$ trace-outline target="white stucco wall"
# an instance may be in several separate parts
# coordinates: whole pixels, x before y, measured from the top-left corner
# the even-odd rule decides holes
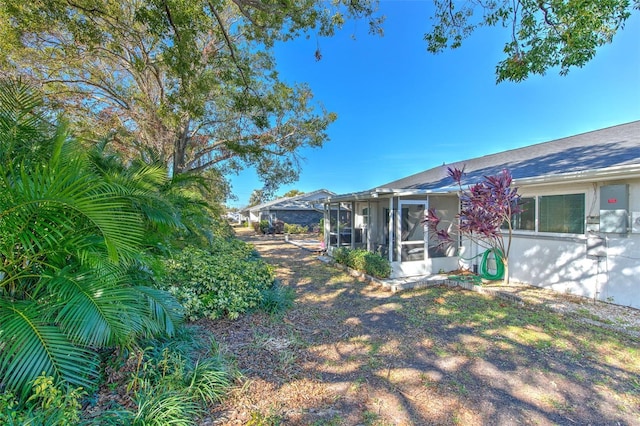
[[[605,249],[606,256],[600,257],[587,256],[586,240],[570,239],[551,239],[514,237],[509,264],[511,278],[516,281],[525,282],[562,292],[578,295],[627,306],[640,307],[640,234],[631,234],[625,237],[604,235],[606,243]]]
[[[558,291],[622,305],[640,308],[640,233],[629,232],[624,234],[596,233],[591,234],[587,231],[584,235],[574,235],[527,232],[514,233],[509,261],[510,275],[512,280],[552,289]],[[603,184],[612,184],[600,182],[580,185],[527,188],[522,188],[519,192],[524,196],[563,194],[585,192],[586,216],[600,216],[599,188]],[[640,180],[629,182],[612,182],[629,184],[629,212],[640,212]],[[602,256],[596,257],[587,254],[587,235],[603,238]],[[468,255],[470,249],[466,243]],[[475,262],[468,262],[470,267]]]

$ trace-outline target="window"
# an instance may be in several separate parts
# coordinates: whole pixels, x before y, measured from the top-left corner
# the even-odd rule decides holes
[[[585,194],[571,194],[565,195],[543,196],[539,197],[539,221],[538,232],[544,232],[569,233],[580,234],[584,234],[585,208]]]
[[[536,198],[531,197],[521,197],[519,204],[523,210],[521,212],[512,215],[512,230],[520,230],[535,231]]]

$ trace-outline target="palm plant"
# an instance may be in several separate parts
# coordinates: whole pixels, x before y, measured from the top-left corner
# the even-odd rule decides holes
[[[222,211],[219,200],[225,192],[223,183],[214,172],[198,174],[186,173],[171,176],[166,165],[161,163],[160,157],[150,150],[145,150],[138,160],[125,163],[120,156],[109,149],[108,140],[104,139],[89,151],[89,156],[93,169],[108,182],[119,190],[122,196],[130,200],[132,208],[142,215],[145,228],[143,244],[153,253],[184,244],[177,244],[176,236],[181,240],[186,240],[199,246],[208,246],[211,242],[214,228],[221,226],[215,219],[220,218],[220,223],[226,223],[221,219]],[[215,193],[221,186],[223,194]]]
[[[93,387],[98,371],[97,350],[104,347],[130,344],[137,336],[172,332],[183,316],[179,305],[168,293],[135,284],[129,273],[131,265],[140,260],[141,244],[144,232],[144,220],[140,212],[149,201],[134,191],[123,191],[122,187],[98,173],[76,141],[72,139],[63,124],[51,125],[44,115],[38,113],[39,98],[32,89],[18,82],[0,82],[0,225],[0,387],[26,396],[34,379],[43,373],[76,386]]]

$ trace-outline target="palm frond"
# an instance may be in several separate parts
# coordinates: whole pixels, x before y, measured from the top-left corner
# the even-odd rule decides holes
[[[46,150],[46,142],[52,133],[53,126],[37,112],[37,108],[42,104],[41,99],[33,88],[17,80],[7,81],[0,81],[0,163],[4,166],[10,165],[15,168],[28,168],[30,164],[37,163]]]
[[[43,322],[38,304],[30,301],[8,302],[0,298],[0,344],[3,348],[0,352],[0,378],[7,388],[24,396],[30,391],[32,381],[42,373],[64,380],[75,386],[91,387],[98,371],[98,359],[94,352],[73,345],[56,326]]]
[[[93,228],[93,234],[103,237],[110,259],[117,262],[121,256],[126,259],[138,251],[143,232],[142,221],[139,215],[131,209],[130,202],[117,195],[109,185],[86,172],[78,162],[64,161],[54,160],[46,167],[38,167],[29,171],[22,170],[10,182],[6,182],[7,191],[0,206],[0,218],[7,222],[13,229],[20,229],[26,225],[32,225],[33,235],[23,235],[23,244],[28,248],[43,250],[43,247],[31,247],[28,241],[41,242],[49,241],[49,245],[60,246],[60,238],[53,238],[56,232],[66,235],[73,235],[80,225]]]
[[[184,321],[184,309],[172,295],[165,291],[144,286],[134,287],[147,302],[150,310],[150,320],[152,321],[149,325],[151,330],[170,336],[174,335],[178,326]]]
[[[131,287],[124,285],[122,274],[115,271],[87,270],[82,272],[69,273],[65,268],[56,274],[48,283],[49,290],[59,301],[52,303],[52,309],[56,312],[55,321],[75,344],[97,348],[128,343],[132,337],[143,332],[143,319],[146,306],[141,302],[137,293]]]

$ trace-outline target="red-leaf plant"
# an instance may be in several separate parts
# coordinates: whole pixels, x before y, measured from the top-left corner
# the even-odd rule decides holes
[[[457,216],[458,220],[457,229],[461,235],[487,249],[494,249],[494,255],[502,260],[504,267],[504,282],[509,283],[509,276],[508,261],[512,237],[512,216],[521,212],[520,197],[515,187],[511,188],[512,180],[511,173],[507,170],[492,176],[484,176],[481,181],[464,189],[462,185],[462,179],[465,174],[464,169],[447,168],[448,175],[456,182],[459,188],[460,211]],[[425,220],[432,234],[443,244],[453,243],[453,238],[446,229],[438,229],[439,220],[434,209],[429,209]],[[507,235],[505,244],[505,231]]]

